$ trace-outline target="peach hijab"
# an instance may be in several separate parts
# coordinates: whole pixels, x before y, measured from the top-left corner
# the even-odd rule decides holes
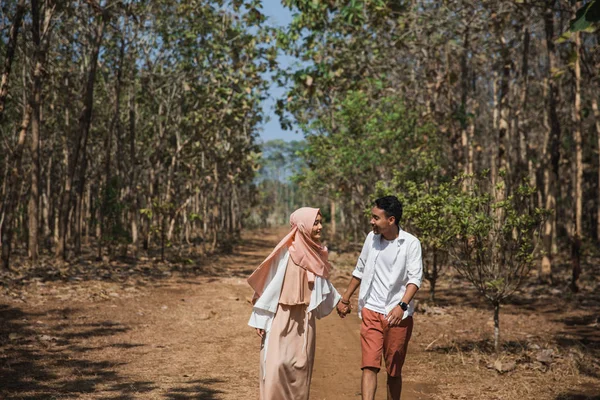
[[[271,268],[274,266],[280,252],[287,246],[294,263],[306,270],[309,282],[314,282],[314,276],[317,275],[325,278],[329,277],[331,266],[328,260],[328,252],[327,248],[314,241],[311,236],[312,228],[319,212],[318,208],[303,207],[291,213],[290,220],[291,230],[279,243],[270,254],[259,266],[247,280],[250,285],[255,291],[255,298],[261,295],[267,282]]]

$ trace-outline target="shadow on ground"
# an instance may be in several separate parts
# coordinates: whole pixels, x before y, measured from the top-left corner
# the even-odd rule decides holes
[[[495,354],[495,349],[493,339],[483,339],[478,341],[471,340],[455,341],[447,345],[432,347],[430,351],[444,354],[457,353],[469,353],[476,352],[491,355]],[[505,341],[501,343],[501,351],[506,354],[520,354],[525,351],[529,350],[530,343],[525,340],[516,341]]]
[[[173,400],[216,400],[218,399],[217,395],[223,392],[209,387],[213,385],[224,382],[224,381],[217,379],[201,379],[189,382],[189,386],[171,388],[165,396],[166,399]]]
[[[584,362],[577,363],[577,367],[580,373],[587,376],[600,379],[600,349],[600,313],[592,313],[592,314],[573,316],[558,320],[564,324],[564,327],[555,337],[556,342],[561,348],[580,353],[585,355]]]
[[[80,342],[95,337],[106,337],[127,331],[128,328],[108,321],[100,323],[89,324],[70,321],[70,314],[76,310],[51,310],[43,314],[27,313],[18,308],[0,305],[0,339],[2,351],[0,355],[0,397],[4,399],[34,399],[50,398],[55,395],[72,396],[94,392],[99,385],[104,385],[123,398],[133,393],[139,393],[154,388],[153,382],[131,382],[117,373],[115,367],[119,364],[103,361],[96,361],[86,358],[86,353],[102,348],[81,347]]]
[[[0,304],[0,399],[46,399],[58,397],[73,398],[100,391],[106,395],[101,398],[126,400],[138,398],[159,388],[155,382],[140,380],[134,380],[117,372],[120,363],[98,360],[92,353],[112,348],[127,349],[143,346],[136,343],[107,343],[109,340],[97,340],[128,332],[129,327],[109,321],[88,323],[74,316],[78,310],[74,309],[57,309],[38,314],[25,312],[21,309]],[[179,387],[171,389],[164,395],[166,399],[181,400],[196,399],[209,400],[216,399],[219,391],[209,387],[219,381],[213,380],[195,380]]]
[[[556,400],[600,400],[600,395],[592,394],[570,393],[563,393],[565,394],[561,394],[554,399]],[[600,390],[600,388],[599,388],[595,390]]]

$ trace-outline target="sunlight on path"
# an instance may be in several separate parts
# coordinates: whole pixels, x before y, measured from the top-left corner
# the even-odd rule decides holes
[[[337,315],[333,314],[317,323],[317,347],[311,394],[311,400],[360,399],[360,385],[361,375],[360,364],[361,360],[360,341],[360,320],[354,312],[345,319],[340,319]],[[409,349],[409,353],[404,368],[404,379],[402,399],[406,400],[429,399],[427,385],[410,382],[410,373],[411,361],[415,361],[415,352],[419,351],[418,346],[413,342]],[[378,376],[378,387],[376,400],[386,400],[386,375],[383,367]]]

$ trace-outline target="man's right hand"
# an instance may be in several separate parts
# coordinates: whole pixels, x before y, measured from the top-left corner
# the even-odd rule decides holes
[[[256,332],[259,337],[261,337],[261,339],[264,339],[265,335],[265,331],[264,329],[256,328],[255,327]]]

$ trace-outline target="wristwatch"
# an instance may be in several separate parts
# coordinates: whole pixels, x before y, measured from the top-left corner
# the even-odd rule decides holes
[[[402,301],[398,304],[404,312],[405,311],[408,309],[408,304]]]

